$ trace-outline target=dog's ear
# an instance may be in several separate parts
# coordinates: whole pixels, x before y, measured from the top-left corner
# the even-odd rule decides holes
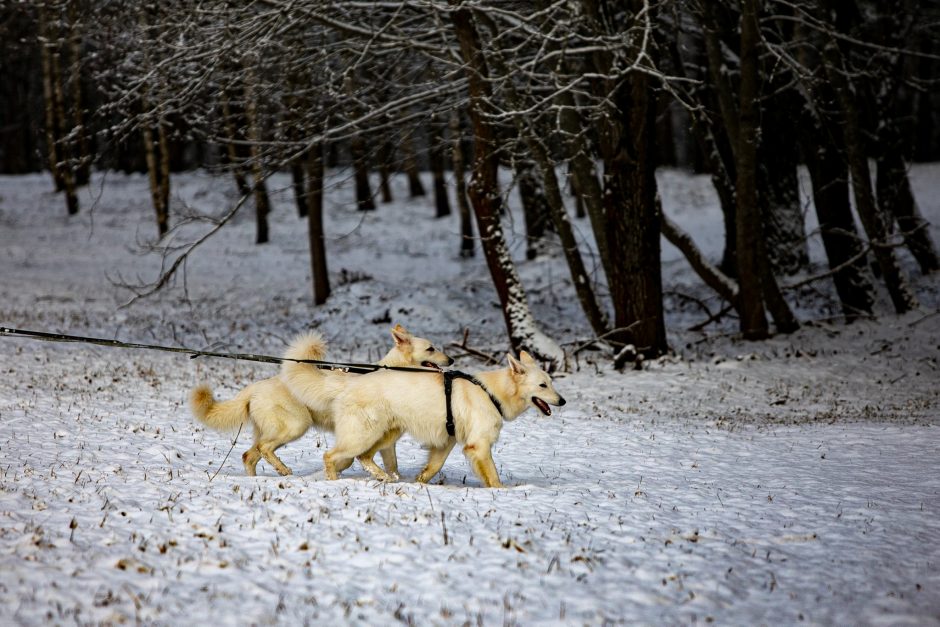
[[[520,353],[520,358],[522,363],[528,366],[538,367],[538,363],[527,351],[523,350]]]
[[[413,336],[403,327],[399,324],[397,324],[391,331],[392,336],[396,346],[401,347],[410,344]]]
[[[508,362],[510,363],[511,372],[516,375],[524,375],[526,372],[526,368],[524,364],[518,360],[511,354],[507,353]]]

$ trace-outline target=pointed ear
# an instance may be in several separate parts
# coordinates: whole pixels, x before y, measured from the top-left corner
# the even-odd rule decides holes
[[[400,347],[411,343],[412,335],[403,327],[398,323],[391,331],[391,333],[396,345]]]
[[[510,354],[507,353],[508,360],[512,373],[516,375],[522,375],[526,373],[526,368],[523,363],[518,360]]]
[[[537,362],[529,353],[524,350],[520,351],[520,358],[522,363],[528,366],[538,366]]]

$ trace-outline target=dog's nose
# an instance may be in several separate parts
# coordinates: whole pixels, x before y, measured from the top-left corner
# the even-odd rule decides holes
[[[447,362],[445,365],[449,366],[453,364],[454,363],[454,359],[448,356],[447,358]]]
[[[566,400],[562,397],[559,394],[559,399],[558,406],[563,406],[566,404]]]

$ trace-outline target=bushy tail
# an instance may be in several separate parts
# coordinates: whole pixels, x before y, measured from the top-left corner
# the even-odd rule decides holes
[[[223,431],[231,431],[237,429],[249,419],[249,407],[250,393],[248,387],[231,400],[220,402],[215,400],[211,390],[207,385],[201,385],[194,388],[190,394],[190,407],[193,414],[198,420],[213,429]]]
[[[284,361],[281,366],[281,378],[295,398],[316,411],[324,411],[329,405],[332,400],[332,396],[325,388],[331,375],[311,364],[300,363],[291,361]],[[293,339],[283,356],[286,359],[323,360],[327,352],[327,345],[322,336],[316,331],[300,335]]]

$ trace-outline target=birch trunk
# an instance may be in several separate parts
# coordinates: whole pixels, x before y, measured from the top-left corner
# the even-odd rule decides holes
[[[504,237],[500,220],[500,199],[497,174],[499,164],[496,133],[485,116],[486,101],[491,97],[487,68],[482,53],[479,36],[470,9],[460,6],[450,13],[465,64],[470,94],[469,113],[475,130],[474,159],[469,194],[477,220],[486,259],[500,301],[512,348],[516,352],[527,349],[538,359],[549,362],[552,367],[562,367],[566,361],[561,348],[538,328],[529,309],[524,288],[517,273]]]

